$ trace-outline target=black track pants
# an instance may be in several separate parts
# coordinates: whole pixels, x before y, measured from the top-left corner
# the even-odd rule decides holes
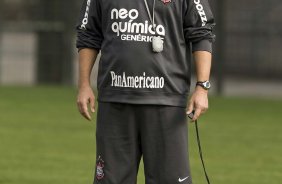
[[[146,184],[191,184],[192,180],[190,173],[188,155],[188,149],[187,122],[185,108],[180,107],[153,105],[139,105],[116,103],[105,103],[99,102],[97,120],[97,130],[96,134],[97,148],[97,156],[94,184],[137,184],[136,179],[140,160],[143,155]]]

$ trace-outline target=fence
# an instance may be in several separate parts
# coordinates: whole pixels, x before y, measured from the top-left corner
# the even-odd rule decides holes
[[[229,0],[221,1],[223,7],[221,8],[220,19],[222,19],[221,24],[222,28],[218,34],[222,39],[220,40],[224,46],[222,51],[219,49],[217,54],[223,54],[224,66],[225,74],[232,75],[236,75],[253,77],[272,78],[277,78],[282,79],[282,61],[281,63],[282,53],[280,50],[282,45],[282,1],[278,0],[271,0],[267,1],[261,0],[251,0],[247,1],[241,0],[233,1]]]
[[[0,0],[0,13],[1,21],[0,25],[1,43],[0,80],[3,83],[9,83],[8,74],[13,80],[13,75],[18,75],[26,72],[19,72],[23,69],[19,66],[25,66],[25,69],[32,73],[35,78],[31,83],[44,83],[69,84],[73,83],[73,62],[74,28],[79,11],[79,1],[71,0],[32,0],[20,1],[16,0],[12,1],[8,1]],[[24,57],[30,54],[34,54],[32,62],[31,58],[22,61],[19,57],[15,58],[14,56],[20,54]],[[14,77],[15,80],[17,78],[18,83],[24,82],[25,76]],[[31,67],[27,67],[24,62],[28,63],[31,62],[33,63]],[[29,37],[33,42],[26,42],[25,37]],[[32,47],[32,50],[28,50],[28,47]]]

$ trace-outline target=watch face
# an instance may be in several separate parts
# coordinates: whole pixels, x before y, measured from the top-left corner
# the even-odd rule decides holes
[[[211,87],[211,83],[208,81],[204,81],[206,82],[197,82],[196,85],[198,85],[202,87],[207,90],[209,90]]]
[[[209,81],[204,82],[203,84],[206,89],[210,89],[211,85]]]

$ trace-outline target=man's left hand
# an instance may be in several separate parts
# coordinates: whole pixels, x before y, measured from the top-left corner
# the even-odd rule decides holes
[[[192,121],[192,122],[196,121],[199,117],[207,111],[208,107],[208,90],[206,90],[199,86],[196,86],[195,90],[190,98],[190,99],[187,106],[187,114],[190,114],[194,109],[194,115]]]

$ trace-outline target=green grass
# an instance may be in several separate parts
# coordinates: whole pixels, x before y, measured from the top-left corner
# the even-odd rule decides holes
[[[92,183],[95,155],[95,123],[83,120],[77,112],[75,101],[76,90],[71,88],[45,87],[28,88],[20,87],[0,87],[0,184],[77,184],[88,184]],[[210,110],[200,121],[200,131],[205,160],[212,183],[217,184],[255,184],[259,183],[280,184],[282,179],[282,135],[281,131],[282,125],[282,100],[266,100],[251,98],[229,98],[211,97],[210,102]],[[190,136],[190,159],[194,184],[204,184],[205,180],[199,159],[195,136],[194,125],[190,123],[189,128]],[[143,170],[141,165],[138,183],[144,184]]]

